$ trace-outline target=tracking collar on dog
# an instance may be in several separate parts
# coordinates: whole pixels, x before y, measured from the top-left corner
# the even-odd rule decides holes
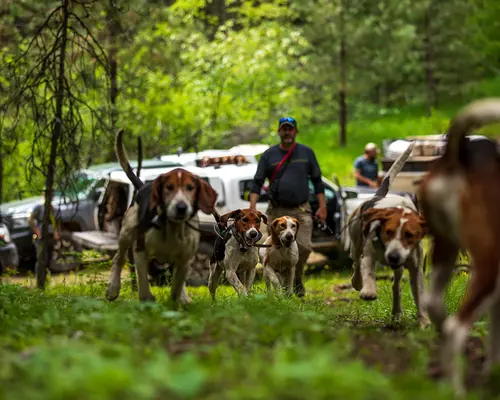
[[[249,248],[254,246],[262,237],[262,233],[258,230],[258,235],[254,242],[249,244],[245,236],[246,235],[241,235],[236,231],[234,223],[230,228],[230,230],[238,243],[240,248],[239,247],[240,252],[247,252]]]

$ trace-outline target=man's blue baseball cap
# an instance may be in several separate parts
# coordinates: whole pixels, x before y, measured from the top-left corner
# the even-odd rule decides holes
[[[279,129],[285,125],[288,125],[294,127],[292,128],[297,128],[297,123],[295,119],[291,117],[282,117],[284,118],[280,118],[279,123],[278,129]]]

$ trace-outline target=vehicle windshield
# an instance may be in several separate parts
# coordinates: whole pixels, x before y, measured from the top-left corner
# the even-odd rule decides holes
[[[55,190],[54,195],[61,197],[67,197],[73,200],[81,200],[87,197],[92,190],[94,186],[98,179],[98,176],[80,171],[73,173],[73,177],[69,180],[69,184],[65,187],[60,187]]]

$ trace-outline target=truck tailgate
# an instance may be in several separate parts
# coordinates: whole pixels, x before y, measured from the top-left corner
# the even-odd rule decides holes
[[[100,250],[118,250],[118,237],[117,235],[97,230],[93,231],[73,232],[73,236],[74,240],[86,248]]]

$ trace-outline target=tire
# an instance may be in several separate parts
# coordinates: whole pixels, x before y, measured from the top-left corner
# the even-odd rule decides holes
[[[71,232],[67,231],[63,231],[60,235],[60,240],[54,248],[50,265],[51,272],[68,272],[79,268],[82,264],[81,252],[82,250],[80,244],[75,241]]]

